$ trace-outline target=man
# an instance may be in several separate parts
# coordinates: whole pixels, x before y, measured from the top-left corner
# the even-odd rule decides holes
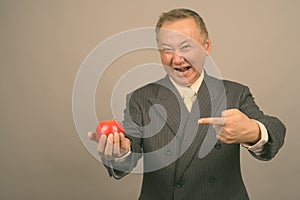
[[[240,200],[249,198],[242,179],[240,168],[240,145],[244,146],[256,158],[262,160],[271,160],[284,143],[285,127],[278,119],[264,114],[255,103],[248,87],[230,81],[220,80],[209,76],[203,69],[206,56],[210,54],[212,45],[205,24],[200,16],[194,11],[187,9],[175,9],[161,15],[156,27],[157,41],[162,63],[168,75],[155,83],[149,84],[135,91],[128,96],[126,109],[124,115],[124,122],[126,137],[121,133],[115,133],[107,137],[101,135],[98,145],[98,151],[111,176],[119,179],[126,175],[136,166],[138,159],[144,156],[144,172],[142,189],[139,199],[143,200],[152,199],[190,199],[221,200],[233,199]],[[88,135],[90,139],[95,140],[95,133],[90,131]],[[211,139],[212,134],[216,140]],[[156,106],[161,105],[164,109]]]

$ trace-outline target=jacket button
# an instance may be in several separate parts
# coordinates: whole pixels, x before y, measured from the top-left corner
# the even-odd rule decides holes
[[[166,150],[165,154],[168,156],[169,156],[173,153],[169,150],[170,149]]]
[[[181,183],[177,183],[176,186],[178,188],[180,188],[184,185]]]
[[[209,180],[210,183],[215,183],[216,180],[215,177],[210,177]]]
[[[222,146],[221,143],[216,143],[214,147],[214,148],[218,150],[221,149]]]

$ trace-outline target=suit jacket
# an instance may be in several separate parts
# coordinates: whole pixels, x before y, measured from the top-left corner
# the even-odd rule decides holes
[[[249,198],[242,179],[240,164],[240,144],[227,144],[214,140],[216,134],[210,125],[198,125],[197,120],[202,117],[220,116],[221,112],[226,109],[236,108],[251,118],[259,121],[265,125],[269,135],[269,140],[264,146],[262,154],[258,156],[251,151],[252,156],[260,160],[269,160],[273,158],[283,144],[285,133],[285,127],[277,118],[265,115],[255,103],[248,87],[230,81],[220,80],[205,74],[203,82],[197,94],[197,99],[190,113],[186,109],[177,91],[171,82],[168,76],[158,81],[138,89],[128,96],[124,119],[124,125],[127,136],[131,141],[132,153],[122,162],[110,162],[107,166],[110,175],[120,179],[127,174],[135,167],[138,160],[143,156],[144,160],[144,170],[142,187],[139,199],[144,200],[193,199],[216,200],[241,200]]]

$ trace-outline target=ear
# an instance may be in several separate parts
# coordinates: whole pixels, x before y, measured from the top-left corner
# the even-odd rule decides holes
[[[209,55],[211,52],[212,46],[210,38],[208,37],[204,43],[204,45],[203,46],[205,50],[207,55]]]

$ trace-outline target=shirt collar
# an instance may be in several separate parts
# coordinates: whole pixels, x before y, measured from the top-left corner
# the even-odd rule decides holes
[[[193,92],[195,92],[195,94],[197,94],[200,87],[203,81],[204,77],[204,72],[203,69],[200,76],[195,82],[195,83],[190,86],[182,86],[178,84],[171,78],[170,79],[173,84],[178,91],[181,97],[183,97],[183,91],[184,91],[186,87],[190,87]]]

